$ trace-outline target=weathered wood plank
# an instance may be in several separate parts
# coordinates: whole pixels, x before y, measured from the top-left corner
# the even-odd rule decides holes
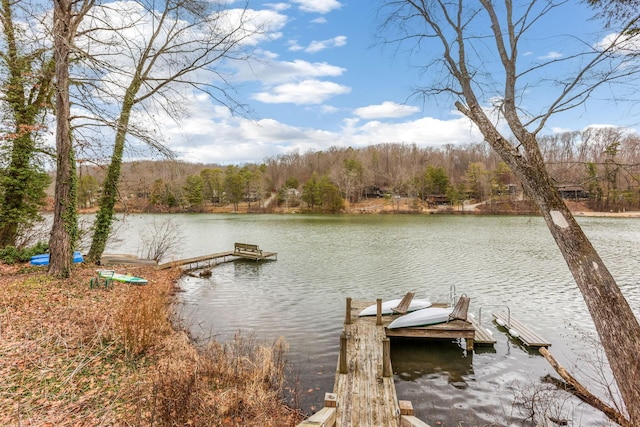
[[[401,427],[430,427],[429,425],[415,417],[416,416],[403,416],[401,419]]]
[[[161,270],[176,267],[212,260],[229,257],[233,255],[233,251],[227,251],[201,256],[195,257],[179,260],[169,262],[157,265],[157,269]]]
[[[392,312],[399,314],[406,314],[413,298],[414,297],[414,293],[412,292],[408,292],[402,299],[396,308],[392,308]]]
[[[475,327],[475,332],[474,343],[478,345],[492,345],[497,342],[493,335],[488,332],[485,328],[476,321],[473,317],[469,316],[468,321]]]
[[[470,298],[463,294],[459,299],[454,308],[450,316],[449,315],[450,320],[458,320],[467,321],[468,308],[470,303]]]
[[[327,395],[336,396],[336,414],[335,425],[342,427],[400,427],[402,421],[407,427],[429,427],[414,416],[401,417],[390,361],[388,362],[391,375],[385,378],[383,364],[383,342],[386,338],[384,325],[389,323],[394,316],[384,316],[383,325],[376,325],[376,318],[371,316],[360,317],[356,314],[372,303],[354,302],[348,299],[343,332],[344,354],[338,358],[333,393]],[[309,426],[322,424],[301,424],[298,426]],[[325,396],[325,408],[328,400]]]
[[[351,325],[345,325],[348,373],[340,374],[339,365],[334,386],[334,393],[338,396],[337,425],[346,427],[367,426],[382,426],[397,427],[399,420],[397,416],[397,399],[393,377],[383,378],[383,342],[385,338],[384,327],[375,325],[375,319],[355,318]],[[354,311],[359,311],[356,305]]]
[[[336,426],[336,413],[337,411],[335,407],[325,407],[320,410],[304,421],[297,426],[300,427],[332,427]]]
[[[513,329],[518,332],[518,339],[526,345],[530,347],[548,347],[552,345],[549,342],[541,336],[511,315],[510,317],[505,313],[493,313],[493,317],[497,320],[501,320],[509,329]]]

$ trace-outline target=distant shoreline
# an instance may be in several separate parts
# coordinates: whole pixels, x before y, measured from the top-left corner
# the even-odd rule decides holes
[[[585,216],[588,217],[607,217],[628,218],[640,218],[640,211],[613,212],[601,212],[589,211],[585,212],[581,211],[579,212],[572,212],[575,217]]]
[[[487,204],[464,205],[461,210],[449,207],[434,208],[423,205],[413,205],[409,199],[403,199],[394,208],[393,204],[372,200],[362,203],[348,204],[340,214],[367,215],[387,215],[391,214],[408,215],[534,215],[540,215],[534,206],[521,206],[522,209],[493,205],[493,209],[486,209]],[[194,213],[227,214],[231,213],[242,214],[259,214],[263,213],[280,214],[307,214],[305,210],[299,207],[291,208],[258,208],[254,202],[250,207],[247,203],[240,203],[236,212],[231,205],[220,207],[207,206],[203,208],[190,210],[178,208],[163,210],[150,210],[137,206],[129,206],[125,209],[116,205],[116,212],[141,213],[164,213],[169,214],[176,213]],[[584,203],[567,201],[567,206],[575,217],[640,218],[640,211],[607,212],[590,210]],[[82,214],[95,214],[99,207],[77,210]],[[44,212],[51,213],[47,208]],[[327,213],[328,216],[335,213]]]

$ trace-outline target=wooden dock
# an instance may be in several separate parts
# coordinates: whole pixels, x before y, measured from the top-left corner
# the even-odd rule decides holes
[[[273,258],[277,260],[277,253],[264,251],[259,248],[258,245],[239,243],[235,243],[233,251],[222,252],[163,263],[158,265],[157,269],[161,270],[176,267],[186,267],[185,270],[191,270],[212,267],[221,263],[228,262],[240,258],[249,259],[259,261]]]
[[[351,299],[347,299],[347,309],[343,331],[340,337],[340,350],[333,392],[325,395],[325,407],[301,423],[299,427],[317,426],[334,427],[430,427],[414,416],[411,403],[407,401],[398,401],[394,383],[390,357],[390,340],[386,336],[383,322],[378,322],[376,316],[358,317],[358,313],[369,303],[358,303],[352,304]]]
[[[228,251],[195,257],[173,261],[157,265],[157,269],[162,270],[177,267],[186,267],[186,270],[192,270],[194,269],[211,267],[224,262],[227,262],[233,259],[234,251]]]
[[[436,339],[440,338],[465,339],[465,346],[467,351],[473,351],[476,346],[490,346],[495,345],[496,341],[492,334],[475,320],[472,316],[466,316],[466,308],[464,317],[468,320],[451,320],[445,323],[425,326],[409,327],[394,329],[386,329],[386,337],[411,338],[425,338]],[[385,324],[387,324],[399,316],[385,316]],[[448,305],[441,303],[434,303],[433,307],[444,307]]]
[[[524,324],[509,314],[501,312],[492,314],[497,323],[505,328],[509,334],[520,340],[525,345],[529,347],[548,347],[552,344]]]
[[[371,302],[353,302],[348,298],[343,332],[340,337],[340,351],[333,392],[325,395],[324,407],[297,427],[321,426],[328,427],[338,426],[343,427],[369,426],[374,427],[428,427],[428,425],[414,416],[411,402],[397,400],[390,357],[390,337],[427,338],[465,338],[467,351],[473,351],[475,345],[492,345],[496,343],[494,336],[471,316],[466,320],[453,320],[442,324],[411,328],[388,329],[385,327],[400,315],[396,314],[358,317],[360,311],[372,304]],[[446,306],[446,304],[433,304],[437,306]]]

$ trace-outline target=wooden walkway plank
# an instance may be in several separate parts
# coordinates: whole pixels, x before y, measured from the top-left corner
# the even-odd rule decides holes
[[[371,426],[399,427],[399,410],[393,377],[382,377],[382,362],[383,346],[382,341],[386,338],[383,325],[376,326],[374,318],[361,317],[356,319],[352,325],[345,325],[345,330],[347,334],[347,356],[348,374],[340,374],[338,367],[334,384],[334,392],[338,397],[338,404],[336,425],[346,427]],[[358,313],[358,308],[352,308],[352,312]]]
[[[161,270],[176,267],[192,264],[203,263],[201,262],[211,261],[216,262],[221,259],[225,259],[228,257],[233,256],[233,251],[227,251],[201,256],[195,257],[179,260],[172,261],[158,265],[157,269]]]
[[[277,252],[268,252],[260,250],[256,245],[242,244],[246,247],[253,247],[258,248],[256,251],[238,250],[221,252],[212,254],[168,262],[158,265],[156,268],[160,270],[188,265],[190,266],[195,265],[195,267],[191,267],[188,269],[194,269],[214,266],[221,263],[238,258],[244,258],[258,261],[273,258],[277,260]]]
[[[493,345],[497,342],[493,335],[490,333],[470,315],[467,320],[472,324],[475,329],[474,343],[478,345]]]
[[[532,347],[548,347],[552,345],[550,343],[534,331],[512,316],[502,312],[500,313],[493,313],[493,317],[498,321],[499,320],[503,323],[507,329],[511,329],[517,331],[518,335],[517,338],[527,346]]]

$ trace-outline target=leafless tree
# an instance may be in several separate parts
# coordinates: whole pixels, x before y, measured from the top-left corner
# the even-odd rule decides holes
[[[88,10],[93,6],[95,0],[54,0],[53,23],[53,40],[55,71],[56,140],[56,172],[54,217],[49,244],[50,252],[49,274],[61,277],[68,277],[71,268],[73,245],[77,239],[78,231],[76,207],[76,185],[75,158],[72,140],[69,87],[70,87],[70,60],[74,40],[79,26]]]
[[[567,2],[550,0],[523,2],[481,0],[474,2],[459,0],[397,0],[384,2],[389,12],[386,26],[394,35],[389,41],[413,43],[414,54],[423,52],[423,43],[434,42],[428,46],[427,70],[437,77],[422,90],[426,97],[447,94],[454,98],[457,109],[477,126],[487,141],[520,180],[527,194],[539,208],[583,296],[602,342],[632,424],[640,426],[640,381],[628,381],[628,374],[640,370],[640,325],[615,280],[559,195],[546,168],[537,139],[552,115],[583,105],[598,87],[637,75],[638,67],[631,56],[623,54],[632,49],[636,38],[623,28],[615,35],[600,43],[582,43],[574,55],[527,63],[519,54],[526,49],[526,37],[536,29],[536,24],[548,17]],[[540,111],[525,111],[528,89],[550,81],[556,85],[553,96]],[[557,65],[564,65],[564,73],[558,74]],[[508,129],[497,127],[504,121]],[[567,72],[572,67],[578,67],[572,72]]]
[[[112,136],[114,141],[100,200],[100,209],[97,215],[93,240],[88,256],[89,260],[98,259],[104,250],[110,232],[126,142],[148,147],[170,158],[174,154],[163,143],[162,136],[155,131],[154,120],[174,120],[178,123],[185,112],[181,109],[190,99],[184,95],[195,92],[205,93],[216,102],[236,111],[243,106],[233,99],[228,74],[232,61],[242,61],[247,59],[255,38],[261,35],[266,21],[259,22],[248,8],[230,9],[222,3],[197,0],[166,0],[162,2],[120,2],[104,4],[91,10],[76,41],[79,50],[77,79],[83,90],[78,92],[78,109],[76,131],[92,150],[100,151],[101,147],[96,141],[105,136],[100,133]]]

